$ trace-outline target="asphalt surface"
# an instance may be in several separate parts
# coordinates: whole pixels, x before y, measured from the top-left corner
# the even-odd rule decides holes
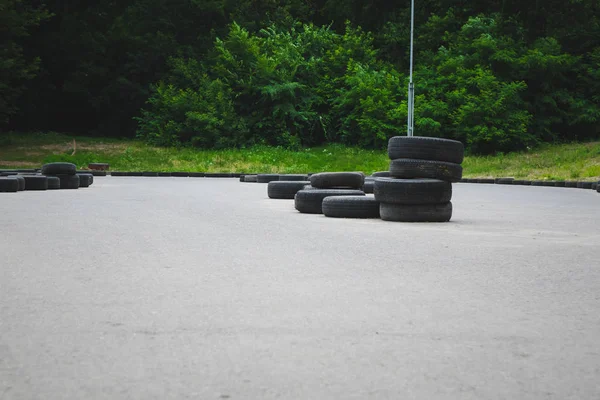
[[[600,195],[590,190],[538,187],[454,184],[454,215],[448,224],[408,224],[369,220],[344,220],[296,213],[292,200],[268,200],[265,184],[241,183],[236,179],[96,177],[94,185],[88,189],[0,194],[0,399],[557,399],[600,399]]]

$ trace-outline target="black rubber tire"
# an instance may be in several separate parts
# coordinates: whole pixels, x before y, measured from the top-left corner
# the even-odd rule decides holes
[[[111,176],[119,177],[123,176],[127,176],[127,172],[119,171],[113,171],[112,173],[111,171]]]
[[[18,180],[18,191],[22,191],[25,190],[25,186],[26,184],[25,179],[23,176],[19,175],[11,175],[8,177],[11,177]]]
[[[171,176],[176,177],[189,177],[189,172],[173,172],[172,171]]]
[[[565,181],[556,181],[554,182],[555,186],[556,187],[565,187]]]
[[[23,175],[25,182],[25,190],[48,190],[48,181],[46,176],[42,175]]]
[[[328,217],[345,218],[379,218],[379,203],[373,197],[361,196],[330,196],[323,199],[322,204],[322,210],[324,215]]]
[[[14,171],[7,171],[3,172],[0,172],[0,177],[13,176],[15,176],[19,174],[18,172]]]
[[[309,179],[307,174],[280,174],[279,177],[279,181],[308,181]]]
[[[464,156],[464,146],[460,141],[432,137],[406,136],[394,136],[388,142],[388,157],[393,160],[402,158],[443,161],[460,164],[462,163]]]
[[[512,185],[524,185],[525,183],[525,181],[523,180],[513,180],[512,183]]]
[[[0,192],[17,192],[19,189],[19,183],[18,179],[11,177],[0,177]]]
[[[592,183],[591,189],[594,190],[596,190],[598,186],[598,184],[599,183],[596,182]]]
[[[257,177],[257,182],[260,183],[268,183],[272,181],[278,181],[279,179],[279,174],[258,174]]]
[[[127,176],[132,177],[141,177],[143,176],[143,172],[137,171],[129,171],[128,173],[127,171]]]
[[[295,209],[301,213],[316,214],[322,214],[322,203],[323,199],[329,196],[364,196],[364,192],[360,190],[350,189],[322,189],[315,188],[311,189],[304,189],[297,192],[294,199],[295,203]]]
[[[371,177],[375,178],[376,177],[390,177],[390,171],[377,171],[372,174]]]
[[[495,180],[491,178],[478,178],[480,179],[476,179],[476,183],[485,184],[494,184],[495,182]]]
[[[239,178],[239,182],[244,182],[245,175],[240,175]]]
[[[99,176],[104,177],[102,176],[107,176],[107,171],[89,170],[91,171],[85,171],[89,173],[90,173],[94,176]]]
[[[48,185],[48,189],[51,190],[61,189],[60,188],[60,179],[56,176],[47,176]]]
[[[57,175],[61,174],[68,175],[72,175],[76,174],[76,165],[71,163],[59,162],[49,163],[42,166],[41,173],[44,175]]]
[[[362,188],[365,180],[365,175],[360,172],[324,172],[311,175],[310,180],[311,186],[316,188],[327,189],[339,188],[358,189]]]
[[[304,186],[305,186],[311,182],[305,181],[272,181],[268,183],[267,192],[269,198],[276,199],[294,199],[295,195],[299,190],[303,190]]]
[[[80,188],[85,187],[89,187],[93,182],[93,176],[90,174],[77,174],[77,176],[79,176],[80,181],[79,186]]]
[[[246,175],[244,178],[244,182],[255,183],[257,182],[257,175]]]
[[[450,202],[452,195],[452,184],[446,181],[430,179],[405,179],[383,178],[375,178],[374,183],[374,195],[376,200],[382,203],[409,204],[438,204]]]
[[[56,175],[60,180],[60,189],[78,189],[80,185],[80,179],[79,175]]]
[[[565,187],[570,188],[577,188],[577,181],[565,181]]]
[[[583,189],[591,189],[592,187],[592,182],[578,182],[578,183],[577,187]]]
[[[513,184],[514,178],[506,177],[502,177],[504,178],[496,178],[494,181],[495,184]]]
[[[380,216],[382,220],[400,222],[447,222],[451,219],[452,213],[452,205],[451,201],[446,203],[438,204],[430,204],[426,205],[422,204],[414,205],[392,204],[388,203],[380,203]]]
[[[234,177],[232,173],[206,173],[204,174],[206,178],[232,178]]]
[[[600,192],[600,182],[598,182],[596,190],[599,194]]]
[[[544,181],[532,181],[532,184],[530,185],[535,186],[542,186],[544,185]]]
[[[365,193],[372,194],[374,190],[374,180],[372,179],[366,179],[363,185],[363,190]]]
[[[390,176],[396,178],[404,179],[423,178],[437,179],[452,182],[458,182],[462,177],[463,167],[459,164],[441,161],[429,160],[405,159],[395,159],[390,162]]]
[[[144,171],[143,173],[142,171],[142,176],[147,177],[157,177],[158,175],[158,173],[157,172],[149,171]]]
[[[203,172],[189,172],[188,175],[190,177],[194,177],[196,178],[201,177],[205,177],[205,173]]]
[[[542,186],[547,187],[554,187],[556,186],[555,181],[544,181],[542,185]]]
[[[171,172],[158,172],[158,177],[171,177]]]

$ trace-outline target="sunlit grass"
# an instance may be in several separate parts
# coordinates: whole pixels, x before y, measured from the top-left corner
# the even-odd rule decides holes
[[[80,168],[85,168],[89,162],[108,162],[112,171],[189,171],[255,173],[300,173],[330,171],[362,171],[368,174],[388,169],[389,161],[386,150],[367,150],[339,145],[331,145],[294,151],[274,147],[260,146],[245,149],[201,150],[190,148],[164,148],[150,146],[140,141],[101,138],[73,137],[56,133],[31,133],[25,134],[10,133],[0,136],[0,168],[27,168],[38,167],[47,162],[62,161],[73,162]],[[525,153],[515,153],[493,156],[467,156],[463,164],[465,177],[513,177],[521,179],[575,180],[598,180],[600,176],[600,142],[557,145],[545,145]],[[73,156],[73,138],[76,142],[77,152]]]

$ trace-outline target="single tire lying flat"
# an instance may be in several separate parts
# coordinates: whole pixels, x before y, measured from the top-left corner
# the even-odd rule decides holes
[[[0,177],[0,192],[17,192],[19,189],[19,183],[18,179],[11,177]]]
[[[347,218],[379,218],[379,203],[373,197],[361,196],[330,196],[323,199],[322,204],[322,210],[324,215],[328,217]]]
[[[577,181],[565,181],[565,187],[572,188],[577,188]]]
[[[331,196],[365,196],[364,192],[360,190],[346,189],[321,189],[316,188],[312,189],[304,189],[297,192],[295,196],[295,209],[302,213],[317,214],[322,214],[322,203],[324,198]]]
[[[513,184],[514,178],[510,177],[503,177],[501,178],[496,178],[495,180],[495,184]]]
[[[77,175],[55,175],[59,178],[60,182],[60,189],[78,189],[80,185],[80,177]]]
[[[141,177],[143,176],[143,172],[139,171],[129,171],[126,176],[133,177]]]
[[[405,179],[383,178],[375,178],[374,183],[374,195],[376,200],[382,203],[409,204],[435,204],[446,203],[450,201],[452,196],[452,184],[446,181],[430,179]]]
[[[593,190],[597,190],[598,185],[595,181],[594,183],[592,183],[591,189]]]
[[[272,181],[276,181],[279,180],[279,174],[258,174],[257,177],[257,182],[260,183],[268,183]]]
[[[77,174],[79,177],[80,182],[79,183],[79,187],[89,187],[93,182],[93,175],[89,174]]]
[[[119,171],[113,171],[112,173],[111,171],[111,176],[118,177],[127,176],[127,172]]]
[[[365,179],[365,181],[363,185],[363,190],[365,193],[372,194],[374,190],[374,180],[372,179]]]
[[[591,189],[592,187],[592,182],[578,182],[577,187],[577,188],[586,189]]]
[[[171,176],[176,177],[189,177],[189,172],[173,172],[172,171]]]
[[[324,189],[337,188],[359,189],[363,187],[365,176],[362,172],[324,172],[311,175],[310,180],[311,186]]]
[[[22,191],[25,190],[26,182],[24,177],[20,175],[15,175],[11,176],[11,177],[18,180],[18,191]]]
[[[446,222],[450,220],[452,215],[452,203],[450,202],[440,204],[420,204],[412,205],[381,203],[380,206],[380,215],[381,219],[386,221],[407,222]]]
[[[478,179],[475,179],[476,183],[485,184],[494,184],[495,182],[495,180],[491,178],[482,178]]]
[[[375,172],[370,176],[375,177],[390,177],[390,171],[378,171],[376,172]]]
[[[60,189],[60,179],[56,176],[47,176],[48,185],[48,189],[51,190]]]
[[[189,172],[188,176],[191,177],[205,177],[205,173],[203,172]]]
[[[143,173],[142,171],[142,176],[147,177],[157,177],[158,175],[158,173],[153,171],[144,171]]]
[[[429,160],[407,159],[395,159],[390,162],[390,176],[403,179],[422,178],[426,178],[443,180],[451,182],[458,182],[462,177],[463,167],[459,164],[441,161]]]
[[[304,186],[305,186],[311,182],[305,181],[272,181],[268,183],[267,193],[269,198],[278,199],[294,199],[295,195],[299,190],[303,190]]]
[[[280,174],[279,177],[279,181],[307,181],[309,180],[308,175],[304,174]]]
[[[61,174],[68,175],[72,175],[76,174],[76,165],[71,163],[59,162],[49,163],[42,166],[41,174],[46,175],[57,175]]]
[[[255,183],[257,182],[257,175],[245,175],[244,178],[244,182],[248,182]]]
[[[388,157],[393,160],[402,158],[443,161],[460,164],[462,163],[464,156],[464,146],[460,141],[432,137],[406,136],[394,136],[388,142]]]
[[[42,175],[23,175],[25,182],[25,190],[48,190],[48,181],[46,176]]]

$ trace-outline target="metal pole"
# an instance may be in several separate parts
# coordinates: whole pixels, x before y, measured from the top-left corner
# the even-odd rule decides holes
[[[413,72],[413,49],[414,27],[414,0],[411,0],[411,17],[410,40],[410,70],[409,75],[408,98],[408,110],[407,133],[408,136],[413,136],[414,130],[414,95]]]

